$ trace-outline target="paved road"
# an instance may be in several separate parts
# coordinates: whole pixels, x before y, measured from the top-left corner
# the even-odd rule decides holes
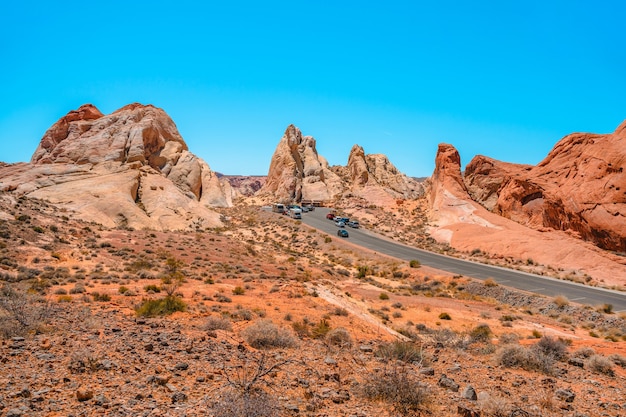
[[[482,280],[490,278],[503,285],[552,297],[559,295],[563,295],[573,302],[592,305],[612,304],[615,312],[626,311],[626,293],[585,286],[568,281],[558,280],[541,276],[473,262],[450,257],[410,247],[389,240],[364,229],[353,229],[348,227],[349,241],[354,244],[391,256],[408,261],[416,258],[421,264],[454,273]],[[333,222],[325,218],[330,209],[324,208],[317,208],[314,212],[303,213],[303,223],[335,236],[337,232],[337,228]]]

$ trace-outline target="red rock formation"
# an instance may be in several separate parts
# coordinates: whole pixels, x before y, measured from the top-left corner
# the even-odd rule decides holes
[[[539,229],[546,227],[573,232],[605,249],[626,252],[626,174],[624,170],[626,163],[626,121],[611,134],[603,135],[578,133],[569,135],[559,141],[545,159],[535,167],[504,163],[483,157],[477,157],[467,166],[465,180],[473,198],[494,212],[528,226]]]
[[[169,229],[220,225],[219,215],[208,207],[231,205],[230,194],[227,195],[217,176],[203,160],[190,153],[171,118],[161,109],[135,103],[124,107],[109,115],[104,115],[92,105],[85,105],[61,118],[44,135],[29,164],[4,167],[0,169],[0,190],[47,200],[69,210],[75,210],[78,217],[110,226],[121,225],[140,228]]]

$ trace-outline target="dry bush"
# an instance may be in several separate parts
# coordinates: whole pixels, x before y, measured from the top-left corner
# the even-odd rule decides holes
[[[626,368],[626,357],[623,356],[619,354],[612,354],[607,358],[610,360],[615,364],[623,368]]]
[[[6,283],[0,289],[0,336],[6,338],[14,336],[23,335],[30,332],[37,332],[41,331],[45,324],[51,313],[51,306],[40,295],[26,293],[15,289]]]
[[[489,326],[483,323],[478,325],[469,332],[469,336],[472,343],[473,342],[486,343],[491,341],[491,337],[493,334]]]
[[[259,389],[255,389],[248,393],[243,393],[231,388],[222,391],[221,395],[211,408],[213,415],[223,417],[277,417],[280,415],[277,401],[267,393]]]
[[[352,338],[350,334],[344,327],[339,327],[331,330],[327,333],[325,338],[328,344],[335,346],[342,347],[352,347]]]
[[[366,380],[362,383],[360,391],[363,396],[370,400],[387,402],[393,409],[393,411],[402,416],[418,416],[430,414],[430,410],[433,400],[433,396],[430,387],[418,381],[415,375],[405,367],[394,366],[389,369],[383,370],[376,372],[367,373]]]
[[[230,320],[224,317],[216,316],[209,316],[206,320],[203,327],[205,331],[223,330],[228,331],[232,331],[232,324]]]
[[[539,350],[529,348],[519,345],[506,345],[499,349],[496,354],[496,359],[497,363],[503,366],[512,368],[517,367],[527,370],[537,370],[551,375],[555,359],[551,356],[545,354]]]
[[[242,335],[247,342],[254,348],[283,348],[292,347],[297,344],[297,339],[292,332],[286,329],[278,327],[269,320],[259,320],[249,326],[242,331]]]
[[[379,346],[376,352],[376,356],[386,360],[396,361],[396,360],[408,363],[418,363],[423,361],[424,357],[422,347],[412,342],[398,341],[394,341],[392,342],[383,344]]]
[[[586,362],[586,367],[592,371],[597,373],[606,374],[604,375],[614,376],[613,366],[613,362],[609,359],[601,355],[594,354]]]
[[[479,402],[481,412],[481,416],[488,417],[509,417],[514,414],[512,414],[512,408],[507,400],[499,396],[488,396]]]
[[[567,353],[567,343],[562,339],[556,339],[548,336],[544,336],[531,348],[547,356],[551,356],[558,361],[562,360],[566,357]]]

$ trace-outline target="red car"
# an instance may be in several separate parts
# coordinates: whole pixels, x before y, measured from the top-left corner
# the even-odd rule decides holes
[[[334,220],[335,214],[332,213],[328,213],[326,216],[326,218],[330,220]]]

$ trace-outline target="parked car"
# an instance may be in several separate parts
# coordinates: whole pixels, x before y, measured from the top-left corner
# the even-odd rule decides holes
[[[333,213],[328,213],[326,216],[326,218],[330,220],[334,220],[335,216],[335,214]]]
[[[360,226],[359,222],[357,221],[351,221],[347,223],[348,226],[354,228],[359,228]]]
[[[343,229],[339,229],[337,232],[337,234],[339,237],[343,237],[345,238],[349,237],[349,234],[347,230]]]
[[[337,227],[341,227],[341,228],[345,227],[346,223],[342,220],[337,220],[335,223],[335,224]]]

